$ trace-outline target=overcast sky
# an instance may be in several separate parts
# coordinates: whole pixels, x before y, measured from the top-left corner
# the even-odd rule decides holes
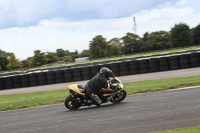
[[[136,17],[137,29],[137,34],[142,37],[145,32],[150,32],[162,30],[168,31],[176,24],[183,22],[187,24],[192,28],[200,24],[200,2],[196,0],[150,0],[152,1],[144,0],[0,0],[0,49],[9,52],[13,52],[18,59],[22,60],[33,55],[34,50],[40,50],[43,52],[54,52],[59,48],[66,50],[73,51],[77,50],[80,51],[89,48],[89,42],[97,35],[101,35],[109,40],[115,37],[121,37],[125,36],[127,32],[133,32],[133,17]]]

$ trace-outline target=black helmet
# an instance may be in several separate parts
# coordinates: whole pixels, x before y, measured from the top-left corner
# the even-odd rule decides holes
[[[105,67],[104,67],[100,69],[100,74],[102,74],[104,78],[109,79],[109,77],[113,76],[114,79],[114,74],[113,73],[109,68]]]

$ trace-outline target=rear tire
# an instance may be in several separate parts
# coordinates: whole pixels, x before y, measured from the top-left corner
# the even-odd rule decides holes
[[[118,103],[122,101],[126,98],[127,92],[124,90],[123,90],[120,92],[115,96],[113,98],[111,101],[113,103]]]
[[[69,95],[65,100],[64,104],[66,108],[71,109],[69,110],[74,110],[80,108],[82,106],[83,102],[83,101],[82,97],[78,96],[71,97],[73,96],[71,95]]]

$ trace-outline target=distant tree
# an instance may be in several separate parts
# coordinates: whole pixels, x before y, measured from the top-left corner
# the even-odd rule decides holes
[[[181,24],[177,24],[172,28],[171,29],[171,43],[173,47],[179,47],[191,45],[190,42],[190,29],[188,25],[183,23],[179,23]]]
[[[136,53],[140,51],[140,47],[139,43],[138,43],[141,38],[137,35],[132,33],[127,33],[126,36],[122,37],[123,43],[122,51],[125,55],[126,54]]]
[[[47,59],[47,63],[53,63],[58,61],[59,59],[57,55],[56,57],[56,53],[52,52],[47,52],[46,55]]]
[[[107,57],[112,56],[114,56],[122,54],[121,47],[118,45],[114,43],[110,44],[108,44],[107,47],[106,53],[107,51],[106,55]]]
[[[77,56],[80,57],[89,57],[90,55],[90,51],[88,50],[84,50]]]
[[[95,58],[106,57],[107,43],[105,38],[104,38],[100,35],[96,36],[95,38],[93,38],[92,42],[91,40],[89,46],[90,54],[91,58]]]
[[[71,56],[65,56],[61,59],[65,62],[72,62],[73,60]]]
[[[56,55],[59,57],[64,57],[65,55],[65,51],[62,49],[57,49],[56,51]]]
[[[8,61],[7,57],[6,57],[2,55],[0,55],[0,65],[1,69],[0,70],[7,70]]]
[[[1,70],[7,70],[8,60],[6,56],[0,55],[0,62]]]
[[[145,32],[142,39],[143,41],[147,41],[148,39],[149,33],[147,32]]]
[[[70,53],[67,49],[66,51],[60,48],[61,49],[57,49],[56,51],[56,55],[60,58],[60,57],[69,56],[70,54]]]
[[[10,55],[11,54],[4,51],[0,50],[0,65],[1,69],[0,70],[7,70],[7,66],[9,62],[8,63],[8,58]]]
[[[22,62],[22,67],[25,68],[33,66],[32,65],[31,61],[27,60],[20,61]]]
[[[139,52],[149,51],[150,49],[147,44],[149,34],[150,33],[146,32],[144,33],[142,38],[138,40]]]
[[[170,33],[165,31],[155,31],[157,32],[153,32],[149,34],[147,38],[146,45],[147,46],[149,50],[153,50],[166,49],[171,47],[170,40]]]
[[[33,55],[32,62],[33,66],[39,66],[43,65],[47,63],[47,58],[45,54],[46,53],[43,53],[39,50],[35,50],[34,53],[34,57]]]
[[[121,41],[124,41],[120,38],[114,38],[109,41],[107,42],[110,44],[115,44],[119,46],[120,46],[124,43]]]
[[[112,55],[117,55],[122,54],[122,50],[123,40],[120,38],[114,38],[109,41],[108,42],[109,45],[112,45],[113,49],[114,47],[113,52],[116,53]]]
[[[72,56],[71,57],[74,62],[77,57],[78,59],[78,51],[76,49],[74,52],[70,52],[70,55],[68,56]]]
[[[8,63],[7,68],[11,70],[12,69],[17,69],[22,68],[22,64],[19,60],[18,62],[18,59],[16,59],[15,55],[12,53],[9,58],[9,65]]]
[[[190,39],[191,45],[195,45],[194,42],[194,28],[191,28],[190,31]]]
[[[31,62],[33,57],[29,57],[25,60],[27,60]]]
[[[195,45],[200,45],[200,24],[198,25],[194,28],[193,27],[192,34],[192,43]]]

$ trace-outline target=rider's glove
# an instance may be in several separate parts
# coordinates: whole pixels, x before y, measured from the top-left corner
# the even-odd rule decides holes
[[[121,89],[121,86],[118,84],[116,87],[116,91]]]
[[[112,85],[109,87],[114,90],[116,90],[116,87]]]

